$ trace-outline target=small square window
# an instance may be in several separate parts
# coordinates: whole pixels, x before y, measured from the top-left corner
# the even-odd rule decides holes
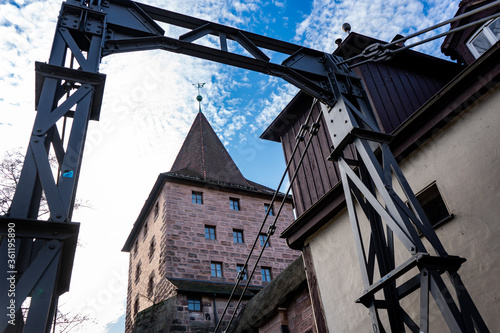
[[[146,221],[143,227],[143,238],[144,240],[147,236],[148,232],[148,224]]]
[[[467,43],[469,49],[476,59],[478,58],[494,45],[500,38],[500,17],[484,24],[484,25],[476,31],[479,31],[471,37]]]
[[[154,207],[154,220],[156,220],[159,214],[159,202],[156,202],[155,206]]]
[[[230,209],[233,210],[240,210],[240,203],[239,199],[233,198],[231,198],[229,199],[230,203]]]
[[[271,273],[271,268],[267,267],[261,267],[261,271],[262,281],[265,282],[270,282],[272,278]]]
[[[243,230],[241,230],[233,229],[233,239],[234,243],[244,243],[243,232]]]
[[[149,253],[148,255],[150,262],[154,256],[155,248],[155,239],[153,235],[153,239],[152,237],[150,244],[149,251]]]
[[[222,263],[218,262],[212,262],[211,265],[211,276],[214,277],[222,277]]]
[[[194,311],[201,312],[201,300],[200,298],[192,297],[188,297],[188,310],[190,311]]]
[[[203,204],[203,193],[201,192],[197,192],[193,191],[192,194],[192,203],[199,204]]]
[[[274,213],[273,206],[269,204],[264,204],[265,210],[266,215],[269,210],[269,216],[274,216]]]
[[[267,248],[268,247],[270,246],[270,240],[267,241],[267,244],[266,242],[267,234],[259,234],[260,245],[263,246],[264,246],[265,243]]]
[[[243,280],[247,280],[248,276],[247,278],[247,273],[246,269],[245,269],[243,264],[237,264],[237,272],[239,275],[241,271],[244,271]]]
[[[216,227],[214,226],[205,225],[205,239],[215,240],[216,239],[216,235],[215,230],[216,232]]]
[[[139,297],[137,296],[134,302],[134,316],[137,315],[137,314],[139,310]]]
[[[139,281],[141,274],[141,262],[140,262],[136,265],[135,278],[135,283],[137,284]]]
[[[153,296],[154,286],[154,276],[150,276],[148,283],[148,287],[147,292],[148,298],[151,298]]]
[[[416,197],[422,207],[430,222],[433,227],[434,227],[446,221],[451,218],[451,215],[447,208],[445,203],[435,182],[428,187],[416,195]]]
[[[138,251],[138,241],[136,240],[134,244],[134,251],[133,249],[134,259],[137,255]]]

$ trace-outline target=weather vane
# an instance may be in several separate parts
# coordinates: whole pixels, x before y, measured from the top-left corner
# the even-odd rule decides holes
[[[198,96],[195,98],[198,100],[199,104],[199,111],[201,114],[201,103],[202,99],[201,92],[201,88],[206,84],[204,83],[196,83],[198,84],[193,84],[198,90]]]

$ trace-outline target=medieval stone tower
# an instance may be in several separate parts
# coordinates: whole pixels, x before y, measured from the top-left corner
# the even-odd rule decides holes
[[[246,258],[255,239],[259,237],[256,250],[261,250],[268,227],[274,221],[274,209],[278,209],[282,196],[276,204],[276,208],[270,205],[274,190],[245,179],[203,114],[199,111],[170,171],[159,175],[142,209],[122,250],[130,253],[126,321],[126,332],[212,332],[225,306],[239,271],[243,269]],[[250,287],[243,299],[250,298],[292,262],[299,253],[288,248],[284,240],[277,236],[294,220],[291,199],[287,197],[275,235],[270,241],[250,283]],[[271,210],[266,225],[259,236],[259,229],[267,210]],[[258,252],[254,252],[248,271],[253,268]],[[236,291],[238,299],[242,292]]]

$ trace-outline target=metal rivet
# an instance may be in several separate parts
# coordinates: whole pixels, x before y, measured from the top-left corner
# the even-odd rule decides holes
[[[54,248],[55,250],[55,245],[54,244],[50,244],[49,247],[49,249],[53,250]]]

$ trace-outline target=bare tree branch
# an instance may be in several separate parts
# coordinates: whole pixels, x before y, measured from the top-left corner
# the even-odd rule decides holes
[[[21,174],[24,160],[24,155],[21,151],[21,148],[17,148],[5,153],[0,165],[0,214],[7,215]],[[45,193],[42,192],[42,197],[38,217],[46,216],[50,211],[46,200]],[[91,204],[87,201],[79,200],[77,199],[74,206],[74,209],[83,208],[91,208]],[[53,156],[48,159],[53,170],[57,170],[57,159]]]

